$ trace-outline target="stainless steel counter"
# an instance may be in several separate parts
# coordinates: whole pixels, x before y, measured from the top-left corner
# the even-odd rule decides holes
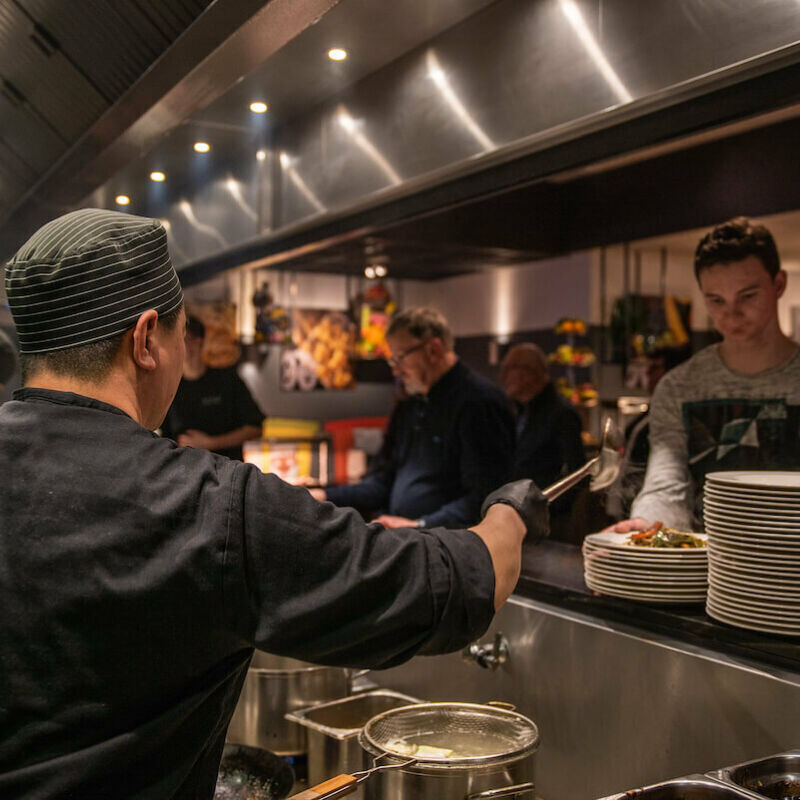
[[[592,800],[630,787],[650,785],[679,775],[705,772],[724,764],[731,764],[796,747],[800,741],[797,711],[800,706],[800,672],[724,653],[643,628],[633,612],[629,624],[561,608],[550,603],[514,596],[499,613],[483,641],[490,641],[496,632],[503,632],[509,643],[509,659],[494,671],[464,661],[458,654],[438,657],[417,657],[404,666],[371,675],[378,685],[430,700],[509,701],[538,724],[543,739],[537,758],[537,793],[545,800]]]

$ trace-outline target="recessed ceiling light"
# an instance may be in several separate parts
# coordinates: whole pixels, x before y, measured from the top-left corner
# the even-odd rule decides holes
[[[256,157],[258,161],[264,161],[266,158],[266,151],[263,149],[259,149],[256,154]]]
[[[376,277],[385,277],[387,274],[387,270],[385,266],[381,265],[378,265],[374,267]]]
[[[328,51],[328,56],[331,60],[336,61],[342,61],[346,59],[348,55],[347,51],[341,48],[333,48]]]
[[[210,145],[206,142],[199,141],[194,143],[193,147],[196,152],[201,153],[208,153],[210,150]]]
[[[258,101],[256,102],[252,102],[249,107],[251,112],[260,114],[266,112],[268,108],[267,104],[263,102]]]
[[[122,194],[116,196],[115,200],[116,204],[124,206],[130,204],[130,200],[129,196]]]
[[[165,173],[160,171],[154,171],[150,173],[150,179],[155,182],[163,182],[166,177]]]
[[[373,279],[376,275],[375,270],[373,267],[369,266],[365,268],[364,272],[365,276],[369,279]]]

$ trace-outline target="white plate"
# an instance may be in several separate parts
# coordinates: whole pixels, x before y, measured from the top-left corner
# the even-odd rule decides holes
[[[709,524],[721,528],[737,528],[748,531],[773,531],[776,535],[795,536],[800,535],[800,522],[795,522],[791,520],[780,522],[776,520],[764,520],[760,522],[744,517],[738,517],[734,514],[720,514],[710,510],[705,514],[706,532],[708,533]]]
[[[696,569],[701,570],[707,562],[707,548],[703,548],[703,558],[684,558],[669,554],[655,557],[637,552],[632,553],[604,548],[597,548],[587,545],[584,549],[584,559],[588,559],[617,564],[625,567],[629,565],[662,570],[677,569],[681,570],[688,569]]]
[[[770,505],[770,510],[759,511],[736,504],[721,505],[716,501],[706,498],[704,502],[704,517],[744,519],[759,524],[779,523],[783,525],[800,524],[800,507],[796,510],[789,512],[783,512]]]
[[[610,549],[645,554],[650,557],[660,558],[667,556],[676,556],[682,558],[686,556],[703,556],[706,548],[646,548],[629,544],[628,539],[632,532],[625,533],[600,532],[587,535],[584,540],[588,545]],[[697,537],[705,540],[706,536],[702,533],[694,533]]]
[[[740,618],[722,609],[707,601],[706,606],[706,613],[711,617],[719,621],[744,629],[781,635],[786,636],[800,636],[800,627],[793,626],[789,626],[785,628],[777,625],[764,622],[752,621]]]
[[[726,603],[741,613],[761,616],[766,615],[774,615],[788,621],[800,623],[800,603],[787,603],[775,600],[760,598],[756,598],[749,594],[744,594],[740,591],[731,590],[713,583],[709,586],[708,594],[722,603]]]
[[[707,563],[707,554],[705,559],[689,559],[639,558],[635,553],[632,557],[627,554],[602,548],[594,548],[590,546],[586,546],[583,553],[584,561],[613,566],[619,569],[637,569],[642,571],[659,572],[680,572],[694,573],[704,571]]]
[[[691,583],[695,584],[705,582],[707,578],[707,570],[686,574],[676,574],[665,571],[651,572],[653,571],[644,572],[633,570],[618,569],[604,565],[601,566],[585,562],[584,569],[589,573],[610,578],[618,578],[624,580],[633,580],[644,583],[660,583],[671,584]]]
[[[771,601],[791,600],[797,603],[800,610],[800,589],[794,591],[783,588],[752,582],[743,583],[737,582],[737,577],[724,573],[712,572],[709,579],[709,583],[722,589],[733,591],[748,592],[757,597],[762,597]]]
[[[796,576],[800,570],[800,564],[796,561],[787,561],[770,556],[762,557],[761,555],[750,552],[734,551],[726,549],[724,545],[717,543],[710,553],[709,564],[715,560],[719,564],[730,563],[734,566],[742,566],[750,570],[762,568],[767,570],[789,574]]]
[[[706,483],[703,492],[703,497],[709,497],[723,503],[740,502],[753,505],[757,507],[775,504],[790,511],[800,505],[800,497],[793,494],[776,494],[768,490],[760,489],[751,489],[714,486]]]
[[[775,618],[771,613],[763,616],[743,613],[732,607],[713,598],[709,597],[706,602],[706,607],[724,613],[730,618],[739,620],[743,622],[765,626],[788,633],[796,634],[800,633],[800,624],[794,621]]]
[[[762,470],[764,471],[720,471],[709,473],[705,476],[706,482],[712,485],[716,485],[777,490],[796,491],[800,497],[800,471]]]
[[[641,584],[633,582],[585,572],[584,578],[598,584],[604,585],[608,587],[615,587],[623,588],[627,590],[633,590],[662,595],[679,594],[696,594],[704,591],[707,586],[707,582],[702,582],[698,585],[694,586],[676,585],[659,585]]]
[[[731,597],[715,588],[709,588],[708,597],[711,603],[721,607],[729,613],[747,618],[770,622],[783,626],[800,626],[800,614],[777,610],[769,606],[749,605],[744,604],[735,597]]]
[[[723,531],[715,531],[711,536],[708,543],[709,552],[717,545],[722,545],[730,550],[739,550],[747,553],[752,550],[754,554],[761,556],[777,556],[782,559],[788,559],[790,563],[794,561],[800,564],[800,547],[795,546],[794,541],[782,546],[770,539],[763,542],[752,534],[727,534]],[[734,540],[734,536],[739,537]]]
[[[758,564],[744,564],[733,560],[728,557],[719,558],[716,554],[709,561],[709,570],[713,567],[718,570],[723,570],[727,573],[735,573],[744,579],[751,581],[762,581],[771,584],[793,586],[798,586],[797,573],[797,567],[777,567]]]
[[[612,588],[608,589],[593,585],[593,582],[587,580],[587,587],[603,595],[618,597],[625,599],[662,604],[677,604],[682,605],[700,603],[704,602],[705,598],[705,593],[689,598],[677,598],[673,595],[660,595],[652,593],[644,594],[628,592],[624,590]]]
[[[795,494],[778,494],[772,491],[760,489],[724,490],[706,485],[703,496],[725,503],[732,502],[759,505],[769,504],[787,510],[795,510],[800,503],[800,497]]]
[[[700,581],[679,584],[649,581],[628,580],[586,572],[584,578],[595,583],[623,588],[640,590],[646,592],[655,592],[661,594],[697,594],[705,591],[708,585],[708,581]]]
[[[765,533],[733,531],[729,529],[714,529],[711,535],[713,541],[728,541],[734,545],[748,546],[750,544],[757,545],[788,554],[800,553],[800,538],[792,536],[772,535]]]

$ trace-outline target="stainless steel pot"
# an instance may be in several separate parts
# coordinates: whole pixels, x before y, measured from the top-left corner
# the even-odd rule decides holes
[[[348,696],[350,692],[351,675],[349,669],[318,666],[294,659],[255,652],[236,708],[227,733],[227,742],[264,748],[280,755],[297,755],[306,752],[306,729],[284,718],[286,713],[309,706]]]
[[[511,710],[490,705],[459,703],[423,703],[391,710],[374,717],[363,728],[358,739],[370,763],[374,758],[386,765],[400,765],[409,758],[415,759],[413,764],[376,772],[364,786],[366,800],[401,800],[412,797],[416,800],[475,800],[481,798],[520,797],[534,798],[534,758],[539,742],[538,728],[531,720]],[[423,746],[452,750],[451,754],[427,754]]]

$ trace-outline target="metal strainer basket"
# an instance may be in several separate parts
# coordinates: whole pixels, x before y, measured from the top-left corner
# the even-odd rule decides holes
[[[447,768],[493,764],[510,759],[517,759],[535,751],[539,742],[538,728],[530,719],[513,711],[490,705],[462,703],[423,703],[392,709],[374,717],[364,727],[362,740],[372,752],[381,751],[400,759],[412,757],[422,766]],[[449,753],[426,754],[425,748],[453,751]],[[421,751],[413,748],[423,746]]]

